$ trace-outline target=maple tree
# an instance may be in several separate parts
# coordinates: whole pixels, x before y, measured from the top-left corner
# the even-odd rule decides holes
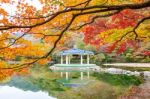
[[[118,54],[120,54],[124,52],[127,48],[127,47],[131,47],[138,48],[138,43],[141,41],[149,42],[149,33],[148,35],[149,29],[149,23],[142,24],[142,25],[138,27],[140,28],[133,31],[131,30],[136,27],[137,23],[137,19],[138,20],[144,19],[142,18],[148,15],[140,11],[136,11],[128,9],[125,10],[121,11],[121,12],[111,16],[111,17],[103,19],[100,19],[85,27],[83,31],[84,35],[84,39],[85,43],[94,45],[95,46],[99,49],[101,46],[106,45],[110,45],[104,50],[108,53],[112,53],[111,52],[119,47],[117,53]],[[145,29],[141,31],[140,29]],[[118,44],[119,46],[116,45]],[[124,41],[123,39],[124,37]],[[132,33],[134,34],[131,34]]]
[[[118,54],[124,52],[126,45],[131,46],[134,42],[130,37],[131,35],[134,36],[135,40],[143,40],[143,39],[148,41],[149,38],[148,33],[150,24],[144,23],[150,19],[149,13],[150,1],[148,0],[105,0],[107,1],[101,0],[36,0],[31,3],[37,2],[40,4],[38,7],[30,3],[25,0],[1,0],[0,3],[1,4],[0,9],[1,14],[0,17],[0,51],[1,49],[0,55],[2,61],[14,60],[15,56],[22,56],[26,58],[24,60],[20,66],[20,64],[16,66],[11,66],[6,62],[6,66],[3,65],[0,69],[16,69],[25,68],[34,63],[39,61],[39,63],[43,62],[42,64],[46,62],[46,58],[53,52],[55,48],[60,46],[64,43],[67,38],[63,38],[67,30],[68,31],[75,31],[79,32],[83,31],[85,34],[84,42],[93,44],[97,46],[112,42],[112,47],[108,48],[108,52],[110,52],[116,48],[116,43],[122,45],[118,50]],[[26,35],[32,36],[40,41],[40,43],[35,43],[31,40],[25,39]],[[5,6],[13,6],[15,10],[12,14],[8,12]],[[112,38],[111,40],[106,40],[112,35],[117,35],[116,38]],[[137,33],[143,28],[146,29],[141,33]],[[113,33],[118,30],[123,33]],[[129,44],[129,40],[124,40],[123,38],[131,39]],[[19,33],[22,35],[17,36],[17,34],[13,35],[15,33]],[[122,41],[127,43],[118,43]],[[41,61],[42,58],[45,61]],[[142,24],[148,24],[146,25],[141,25]],[[28,60],[27,63],[25,60]]]

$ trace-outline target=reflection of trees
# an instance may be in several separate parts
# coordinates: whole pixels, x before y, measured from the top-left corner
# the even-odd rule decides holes
[[[14,77],[7,83],[3,85],[13,86],[17,88],[21,89],[25,91],[29,91],[28,90],[35,92],[39,91],[41,89],[36,85],[34,84],[29,80],[25,77],[22,77],[16,76]]]
[[[15,76],[8,82],[2,85],[4,85],[13,86],[17,88],[21,89],[25,91],[29,91],[27,90],[31,91],[36,92],[41,90],[49,93],[49,95],[54,95],[56,91],[57,92],[63,91],[67,88],[63,86],[56,82],[57,77],[58,78],[57,74],[55,74],[51,72],[47,69],[48,68],[44,66],[44,67],[39,68],[39,65],[37,65],[35,66],[34,67],[30,69],[30,74],[28,74],[24,76]]]
[[[0,70],[0,83],[7,82],[9,80],[10,80],[12,73],[13,73],[12,70]]]
[[[7,83],[1,85],[7,85],[11,87],[13,86],[17,88],[21,89],[25,91],[29,91],[27,90],[35,92],[42,90],[43,91],[49,92],[47,93],[52,94],[54,90],[55,91],[62,91],[64,90],[63,86],[60,86],[57,82],[56,84],[55,80],[47,79],[43,78],[39,78],[27,77],[16,76],[14,77]]]

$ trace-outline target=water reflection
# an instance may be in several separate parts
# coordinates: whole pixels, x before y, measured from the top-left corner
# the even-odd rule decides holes
[[[6,83],[1,83],[0,86],[0,97],[1,97],[0,99],[57,99],[52,97],[50,97],[48,92],[45,92],[41,91],[41,89],[35,84],[33,84],[28,78],[30,77],[27,77],[15,76],[11,78],[11,80]]]
[[[15,87],[24,91],[28,91],[29,90],[33,92],[41,91],[40,90],[40,88],[36,85],[31,82],[28,78],[28,77],[14,76],[13,76],[10,81],[7,81],[9,82],[2,84],[5,85],[12,87]]]
[[[56,99],[55,96],[58,96],[61,93],[59,92],[63,92],[66,90],[68,90],[68,87],[64,86],[56,81],[59,81],[56,79],[60,79],[60,73],[56,74],[58,73],[51,72],[45,68],[46,69],[37,68],[33,68],[30,75],[20,76],[13,76],[9,81],[5,83],[1,83],[0,86],[0,99]],[[120,74],[135,75],[135,74],[139,75],[141,73],[137,71],[133,72],[121,69],[115,68],[102,68],[100,72],[102,71],[113,74]],[[150,76],[150,72],[148,71],[144,71],[144,76]],[[73,77],[76,79],[76,78],[80,77],[79,75],[75,73],[75,75],[70,75]],[[85,84],[85,79],[84,82]],[[66,99],[68,98],[63,98]],[[97,72],[99,72],[98,70]],[[49,96],[50,94],[51,96]]]
[[[48,95],[49,94],[41,91],[36,92],[28,91],[24,91],[20,89],[14,87],[6,86],[0,86],[0,95],[1,99],[57,99],[55,98],[54,98]]]

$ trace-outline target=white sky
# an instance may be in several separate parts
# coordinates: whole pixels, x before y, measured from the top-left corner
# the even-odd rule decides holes
[[[15,16],[15,11],[17,11],[17,7],[16,7],[18,3],[17,2],[22,0],[12,0],[12,3],[10,4],[5,4],[7,3],[3,4],[5,3],[1,4],[1,6],[0,7],[6,10],[9,14],[13,16],[14,14]],[[38,1],[40,0],[25,0],[25,3],[29,3],[28,4],[35,7],[36,8],[38,9],[36,10],[40,10],[42,8],[42,4]],[[1,18],[1,17],[0,16],[0,18]]]
[[[0,98],[3,99],[57,99],[55,98],[54,98],[48,95],[48,93],[40,91],[36,92],[28,91],[24,91],[20,89],[14,87],[4,86],[0,86]]]

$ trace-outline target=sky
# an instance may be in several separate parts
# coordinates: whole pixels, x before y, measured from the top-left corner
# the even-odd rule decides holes
[[[3,4],[5,3],[1,4],[0,3],[0,7],[5,9],[9,14],[13,16],[14,14],[15,16],[15,11],[17,11],[17,7],[16,7],[18,3],[18,1],[22,1],[20,0],[12,0],[11,4],[5,4],[7,3]],[[29,3],[28,4],[35,7],[39,10],[42,8],[42,4],[38,1],[40,0],[25,0],[25,3]]]

